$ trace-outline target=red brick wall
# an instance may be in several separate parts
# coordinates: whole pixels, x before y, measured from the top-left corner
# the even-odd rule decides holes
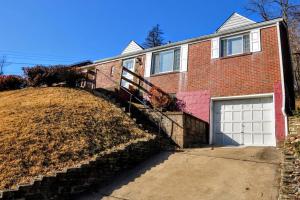
[[[188,66],[188,71],[183,73],[173,73],[154,75],[148,78],[153,84],[158,86],[168,93],[176,93],[179,98],[184,99],[187,105],[186,110],[199,118],[205,121],[209,122],[209,101],[210,97],[230,96],[266,93],[274,93],[275,97],[274,101],[275,105],[276,129],[276,136],[278,140],[284,138],[284,120],[281,109],[282,105],[282,97],[281,86],[279,53],[276,26],[261,29],[261,45],[262,51],[253,53],[225,58],[211,59],[211,40],[203,41],[189,45]],[[143,56],[142,64],[135,68],[137,72],[142,75],[144,70],[145,56]],[[121,66],[121,61],[117,61],[106,65],[101,70],[108,71],[110,65]],[[101,85],[107,84],[105,79],[101,79]]]
[[[279,141],[284,139],[285,137],[285,124],[284,117],[282,113],[282,88],[281,83],[278,83],[274,85],[274,95],[275,113],[275,121],[276,121],[275,125],[276,139],[279,140]]]
[[[122,62],[120,61],[114,61],[112,62],[107,63],[103,64],[100,64],[96,66],[97,72],[96,84],[96,88],[105,88],[109,89],[117,87],[120,81],[121,65]],[[112,67],[114,67],[114,73],[111,73]]]
[[[116,60],[118,61],[113,61],[106,63],[97,65],[96,67],[97,71],[96,86],[96,88],[107,88],[105,89],[115,88],[119,86],[120,81],[122,66],[122,60]],[[134,68],[136,73],[142,76],[143,76],[144,70],[144,64],[145,56],[138,56],[136,59],[135,66]],[[114,73],[111,73],[112,67],[114,67]]]
[[[166,91],[171,93],[175,93],[178,91],[187,91],[208,90],[212,97],[240,95],[264,93],[274,92],[274,84],[280,82],[279,54],[278,49],[277,32],[276,27],[271,27],[269,28],[261,29],[261,43],[262,51],[250,54],[237,56],[228,58],[211,59],[211,44],[210,40],[204,41],[189,45],[188,68],[188,72],[184,73],[176,73],[154,76],[150,78],[151,82],[159,86]]]

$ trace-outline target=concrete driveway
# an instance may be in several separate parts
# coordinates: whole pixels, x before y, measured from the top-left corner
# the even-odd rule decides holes
[[[256,200],[264,199],[268,200],[277,199],[280,176],[280,170],[281,152],[275,148],[240,147],[236,148],[216,148],[213,150],[209,148],[193,149],[180,152],[163,152],[155,156],[133,169],[119,176],[109,185],[103,188],[93,191],[88,192],[78,197],[78,200],[115,200],[119,199],[128,200],[213,200],[217,199],[220,200],[245,200],[243,199]]]

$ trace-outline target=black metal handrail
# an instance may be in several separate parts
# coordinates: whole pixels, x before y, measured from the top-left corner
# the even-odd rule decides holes
[[[122,80],[123,80],[130,83],[134,81],[132,81],[126,78],[125,80],[123,76],[123,71],[124,71],[128,72],[144,82],[148,85],[152,87],[156,87],[157,88],[156,86],[142,77],[138,75],[124,67],[122,67],[121,74],[122,72],[121,77],[119,82],[118,82],[114,80],[109,76],[97,69],[96,68],[96,72],[100,72],[102,74],[112,82],[118,85],[119,89],[121,89],[130,95],[129,106],[129,112],[131,112],[131,108],[132,100],[134,99],[136,100],[140,103],[147,109],[148,109],[161,118],[160,119],[159,125],[158,123],[159,129],[159,134],[161,130],[161,127],[162,117],[163,116],[167,119],[171,121],[173,127],[174,124],[181,128],[183,128],[183,127],[160,110],[151,107],[145,103],[144,99],[141,100],[140,98],[135,95],[129,90],[126,88],[122,86]],[[162,116],[157,115],[157,113],[161,114]],[[163,90],[162,93],[167,94]]]
[[[142,87],[141,82],[144,83],[152,88],[153,87],[155,87],[158,91],[164,95],[170,96],[169,94],[165,92],[161,89],[150,82],[146,79],[139,75],[133,72],[125,67],[122,67],[121,75],[121,79],[120,84],[121,85],[123,79],[131,84],[135,85],[135,86],[149,94],[149,92],[146,88]],[[123,73],[124,71],[132,75],[136,78],[138,79],[138,83],[135,82],[123,76]]]

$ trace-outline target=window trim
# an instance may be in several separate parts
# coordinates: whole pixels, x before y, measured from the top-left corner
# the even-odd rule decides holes
[[[227,49],[226,48],[227,52],[227,56],[232,56],[242,54],[244,53],[244,40],[243,35],[239,35],[241,36],[236,36],[228,38],[226,38],[227,42],[229,40],[240,38],[241,38],[242,42],[242,49],[241,47],[242,51],[241,53],[236,53],[228,55],[229,49],[229,47],[228,42],[226,47]]]
[[[152,53],[151,63],[150,76],[154,76],[158,75],[171,73],[176,72],[180,72],[181,64],[181,46],[177,46],[177,47],[172,48],[159,51],[153,52]],[[169,71],[164,71],[156,73],[153,73],[154,61],[154,56],[158,54],[158,55],[163,52],[172,52],[173,54],[173,67],[172,65],[173,70]],[[178,49],[180,51],[179,60],[179,68],[175,70],[174,71],[175,51],[176,50]]]
[[[245,52],[244,49],[244,35],[249,35],[250,38],[250,32],[245,32],[238,35],[235,35],[227,37],[220,38],[219,51],[220,58],[232,57],[233,56],[241,55],[250,53],[252,51],[248,52]],[[227,55],[225,56],[221,56],[223,55],[222,50],[223,50],[221,44],[223,43],[220,41],[224,40],[233,39],[236,38],[242,38],[242,51],[241,53],[237,53],[228,55],[228,43],[226,47]],[[250,43],[251,43],[250,39],[249,42]]]

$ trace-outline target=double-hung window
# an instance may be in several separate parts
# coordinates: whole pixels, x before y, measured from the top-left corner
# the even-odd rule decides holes
[[[179,71],[180,67],[180,48],[176,48],[174,49],[160,52],[154,53],[153,52],[151,69],[151,74],[165,73],[168,72]]]
[[[221,57],[231,56],[234,55],[246,53],[250,52],[250,40],[249,33],[247,34],[231,37],[229,37],[221,39]]]

